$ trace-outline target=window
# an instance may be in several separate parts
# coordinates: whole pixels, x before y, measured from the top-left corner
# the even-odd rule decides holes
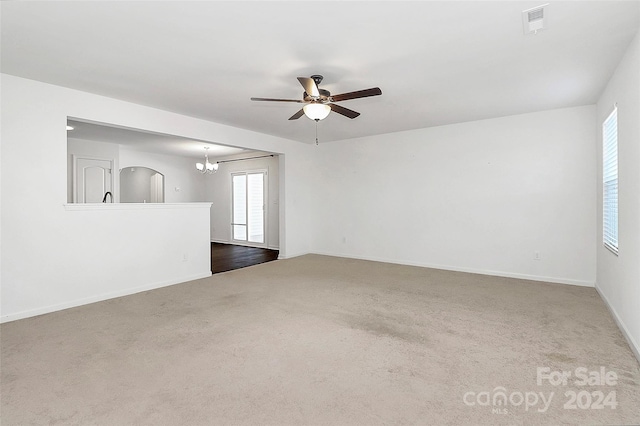
[[[618,252],[618,170],[617,115],[617,108],[615,108],[603,124],[603,240],[605,247],[617,254]]]
[[[232,228],[232,232],[233,240],[259,244],[265,244],[265,210],[265,172],[244,172],[232,174],[232,215],[233,219]]]

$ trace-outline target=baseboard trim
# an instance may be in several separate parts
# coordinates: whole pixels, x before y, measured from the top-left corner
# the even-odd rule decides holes
[[[297,257],[303,256],[309,254],[313,254],[308,252],[303,252],[292,254],[288,254],[286,255],[281,252],[280,252],[277,260],[281,260],[290,259]]]
[[[211,276],[211,270],[207,273],[203,273],[191,275],[171,280],[157,282],[113,292],[105,293],[98,295],[57,304],[10,314],[0,317],[0,323],[4,323],[32,317],[50,313],[80,306],[129,295],[177,284],[199,279],[206,278]]]
[[[264,248],[271,250],[279,250],[279,246],[267,246],[265,247],[261,246],[257,246],[249,244],[243,244],[235,242],[231,242],[226,240],[212,239],[210,239],[210,242],[214,243],[225,244],[234,245],[238,245],[247,247]]]
[[[507,272],[462,267],[447,265],[418,262],[414,262],[392,259],[364,256],[357,256],[331,253],[321,252],[313,252],[316,254],[330,256],[388,263],[429,268],[452,271],[511,278],[526,280],[555,283],[587,287],[595,287],[595,282],[555,277],[541,276]]]
[[[639,364],[640,364],[640,346],[629,332],[627,328],[622,320],[607,298],[599,287],[596,282],[595,288],[611,314],[618,327],[627,341]]]

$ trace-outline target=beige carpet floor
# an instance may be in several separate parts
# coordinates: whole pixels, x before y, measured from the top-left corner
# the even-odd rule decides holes
[[[313,255],[264,264],[195,281],[1,325],[1,425],[46,424],[253,425],[502,424],[640,424],[640,367],[595,289]],[[539,369],[554,380],[564,371],[572,373],[565,383],[537,382]],[[577,383],[583,372],[597,376],[591,384]]]

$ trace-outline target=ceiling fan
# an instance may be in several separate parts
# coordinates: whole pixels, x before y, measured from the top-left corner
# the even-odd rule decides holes
[[[293,120],[300,118],[303,114],[313,120],[318,121],[326,118],[331,111],[335,112],[351,119],[358,117],[360,113],[333,103],[348,100],[380,95],[382,94],[381,89],[377,87],[368,89],[335,95],[331,95],[329,91],[317,87],[323,79],[323,75],[313,75],[309,78],[303,77],[298,77],[298,80],[305,90],[301,100],[287,99],[261,98],[252,97],[251,101],[264,101],[285,102],[304,103],[304,107],[288,119]]]

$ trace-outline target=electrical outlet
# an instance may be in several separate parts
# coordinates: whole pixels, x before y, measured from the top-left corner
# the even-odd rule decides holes
[[[541,256],[539,251],[534,251],[533,260],[539,261],[540,259],[541,261]]]

